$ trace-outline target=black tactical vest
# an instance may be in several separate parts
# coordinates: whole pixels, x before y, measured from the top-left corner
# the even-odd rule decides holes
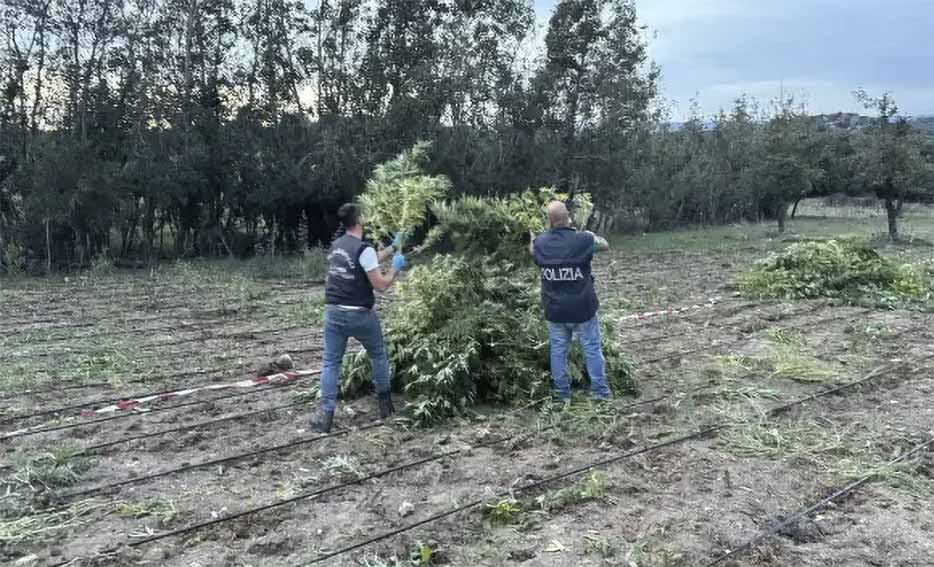
[[[328,256],[328,270],[325,294],[325,301],[327,305],[339,305],[361,307],[371,309],[375,303],[373,288],[365,271],[359,263],[359,259],[362,253],[370,244],[350,234],[346,234],[333,241]]]
[[[589,321],[596,315],[599,304],[595,291],[591,269],[591,263],[594,253],[594,237],[590,234],[578,232],[571,228],[559,228],[550,230],[537,237],[534,242],[534,261],[541,270],[542,291],[545,319],[550,322],[561,323],[581,323]]]

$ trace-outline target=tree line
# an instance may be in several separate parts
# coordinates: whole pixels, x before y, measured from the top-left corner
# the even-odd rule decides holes
[[[662,71],[647,57],[648,37],[631,0],[560,0],[540,38],[529,0],[320,0],[311,3],[285,0],[6,0],[0,20],[0,266],[8,271],[85,265],[99,255],[155,260],[164,255],[247,255],[297,250],[327,242],[336,228],[333,214],[339,204],[359,193],[373,168],[419,140],[431,140],[431,169],[450,178],[457,194],[506,194],[549,184],[564,192],[590,192],[597,207],[591,222],[602,227],[652,229],[768,218],[783,224],[788,205],[803,196],[838,192],[878,194],[892,211],[893,235],[899,204],[930,189],[931,142],[898,114],[892,98],[859,94],[875,118],[812,116],[791,100],[778,100],[764,110],[745,98],[710,120],[698,114],[675,128],[657,91]]]

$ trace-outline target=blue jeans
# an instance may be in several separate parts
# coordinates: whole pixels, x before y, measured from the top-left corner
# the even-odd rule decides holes
[[[390,391],[390,371],[388,357],[385,350],[380,322],[376,313],[371,310],[348,310],[328,305],[326,309],[324,324],[324,354],[321,375],[321,409],[330,413],[335,411],[342,361],[348,339],[352,337],[362,344],[370,359],[374,384],[377,393],[385,393]]]
[[[599,318],[595,316],[590,320],[581,324],[558,323],[548,322],[550,345],[550,362],[553,386],[559,398],[563,400],[569,399],[571,394],[571,387],[567,369],[567,356],[575,336],[581,344],[591,385],[593,398],[601,399],[608,398],[610,394],[605,373],[605,362],[602,351]]]

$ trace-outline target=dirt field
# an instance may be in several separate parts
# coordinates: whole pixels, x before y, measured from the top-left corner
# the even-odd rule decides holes
[[[729,242],[713,251],[615,252],[599,261],[598,277],[604,316],[619,319],[626,348],[638,362],[641,396],[593,406],[583,395],[567,412],[489,408],[439,429],[409,431],[397,423],[374,427],[375,401],[371,396],[340,404],[335,435],[321,438],[305,431],[313,377],[191,393],[96,414],[91,411],[143,395],[254,378],[260,365],[287,351],[302,369],[317,369],[320,352],[320,285],[218,274],[208,266],[167,271],[157,279],[123,273],[18,282],[0,291],[0,391],[2,460],[0,502],[0,563],[15,565],[84,565],[253,566],[349,565],[704,566],[769,529],[778,533],[720,565],[747,566],[922,566],[934,564],[934,455],[925,450],[893,467],[881,467],[934,435],[934,358],[930,314],[832,306],[825,302],[758,303],[741,300],[734,292],[735,275],[763,252],[760,246],[729,246]],[[782,520],[870,473],[879,473],[867,483],[799,522],[784,525]],[[769,409],[861,379],[880,368],[863,383],[777,413]],[[423,525],[332,557],[327,555],[423,521]],[[614,457],[617,461],[533,488],[527,487]],[[634,319],[631,314],[669,308],[688,308],[676,314]],[[213,525],[149,542],[151,537],[213,521]],[[476,506],[430,522],[434,516],[473,502]],[[682,441],[676,440],[717,425],[719,429]],[[270,509],[226,519],[264,505]]]

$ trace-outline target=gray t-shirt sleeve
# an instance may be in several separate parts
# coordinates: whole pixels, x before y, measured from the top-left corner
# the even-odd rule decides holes
[[[359,263],[365,272],[369,272],[379,267],[379,262],[377,254],[373,247],[366,247],[360,256]]]

